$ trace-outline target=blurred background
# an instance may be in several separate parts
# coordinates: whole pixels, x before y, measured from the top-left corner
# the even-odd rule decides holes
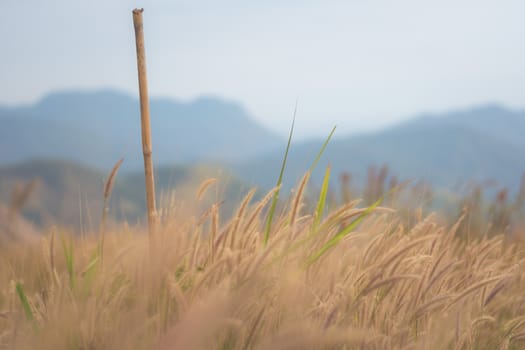
[[[230,0],[86,1],[4,0],[0,20],[2,39],[0,74],[0,220],[19,206],[26,220],[40,227],[56,222],[77,227],[96,227],[102,204],[102,187],[110,169],[122,157],[126,158],[116,181],[112,210],[116,217],[132,220],[142,215],[144,207],[142,164],[135,48],[131,9],[145,6],[144,23],[152,118],[153,150],[159,192],[178,187],[178,197],[208,177],[222,177],[224,186],[215,195],[233,204],[253,185],[264,191],[276,184],[296,101],[298,108],[291,152],[285,175],[285,187],[289,190],[307,170],[334,125],[338,127],[311,180],[319,187],[326,165],[332,166],[334,196],[341,192],[377,197],[383,190],[370,190],[374,182],[379,189],[407,180],[432,187],[436,203],[451,202],[457,204],[482,187],[489,197],[518,201],[525,164],[525,39],[525,2],[518,0],[483,1],[347,0],[301,0],[253,2]]]

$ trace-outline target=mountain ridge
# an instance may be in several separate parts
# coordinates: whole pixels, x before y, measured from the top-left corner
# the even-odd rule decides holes
[[[65,91],[47,95],[34,104],[0,109],[0,120],[5,126],[0,132],[0,160],[0,164],[14,163],[36,157],[56,157],[83,162],[98,168],[107,168],[124,155],[128,161],[128,165],[137,169],[141,166],[140,121],[138,100],[122,92],[111,90],[101,90],[90,92]],[[153,98],[150,103],[154,158],[159,165],[179,162],[214,161],[236,160],[250,157],[267,150],[268,145],[277,145],[285,142],[278,134],[262,126],[242,107],[230,101],[208,96],[185,102],[163,98]],[[12,148],[10,152],[5,151],[8,146]]]
[[[326,166],[331,163],[333,173],[351,172],[359,185],[364,183],[369,165],[388,165],[392,173],[399,178],[408,179],[425,180],[439,186],[452,186],[461,181],[472,181],[480,182],[490,179],[499,180],[500,184],[515,189],[519,186],[521,174],[525,169],[525,163],[522,159],[525,152],[525,138],[521,137],[525,130],[525,111],[512,111],[491,104],[463,110],[431,115],[427,114],[407,120],[376,132],[333,138],[328,146],[312,180],[319,182]],[[243,177],[259,183],[270,176],[272,180],[264,185],[270,185],[281,164],[283,148],[280,153],[267,154],[257,159],[252,159],[245,163],[232,164],[233,168]],[[311,161],[321,147],[323,140],[317,139],[292,144],[287,170],[289,180],[286,185],[290,187],[308,168]],[[249,171],[257,164],[265,164],[264,173]]]
[[[394,175],[400,178],[423,179],[439,186],[452,186],[460,181],[496,179],[504,186],[516,188],[525,166],[522,156],[525,152],[525,110],[511,110],[495,102],[442,113],[424,113],[381,130],[353,135],[334,135],[311,181],[318,182],[325,166],[332,164],[333,173],[352,172],[358,185],[363,183],[369,166],[387,164]],[[136,171],[142,167],[142,149],[140,143],[139,101],[125,93],[110,89],[91,91],[68,91],[51,93],[32,105],[0,108],[0,119],[4,126],[0,131],[0,164],[14,163],[37,158],[58,158],[85,164],[106,171],[122,156],[127,160],[121,171]],[[230,100],[205,96],[189,101],[180,101],[163,97],[151,99],[153,155],[155,165],[212,163],[227,167],[251,184],[273,187],[282,162],[285,140],[256,122],[243,107]],[[293,142],[284,184],[291,188],[307,169],[324,141],[319,138]]]

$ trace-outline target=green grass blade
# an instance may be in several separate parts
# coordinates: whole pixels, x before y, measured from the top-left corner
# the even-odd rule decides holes
[[[306,265],[308,267],[314,263],[323,255],[329,250],[333,247],[337,245],[340,241],[357,227],[367,216],[371,214],[374,209],[382,202],[383,198],[381,198],[367,208],[367,210],[360,215],[353,221],[347,226],[335,235],[321,248],[307,260]]]
[[[101,259],[99,247],[97,247],[92,255],[89,263],[87,266],[80,274],[83,278],[83,282],[82,286],[83,296],[86,297],[89,295],[92,289],[93,282],[99,269],[99,266],[101,266]]]
[[[34,315],[28,299],[24,291],[23,287],[20,283],[16,283],[16,291],[18,296],[20,300],[25,313],[26,317],[29,321],[34,321]]]
[[[297,100],[296,102],[294,112],[292,125],[290,131],[286,148],[285,153],[282,164],[279,177],[276,185],[278,188],[273,197],[266,224],[264,238],[265,247],[269,239],[272,224],[278,200],[285,169],[288,155],[291,143],[295,122],[297,110]]]
[[[73,245],[71,240],[69,244],[67,244],[65,240],[62,236],[61,238],[62,244],[66,263],[66,267],[67,269],[70,282],[71,289],[73,289],[75,285],[74,261]]]
[[[321,218],[322,218],[324,209],[326,205],[326,200],[327,196],[330,177],[331,167],[327,166],[324,177],[320,193],[317,207],[315,213],[313,223],[312,230],[315,230],[319,226]]]
[[[334,126],[329,135],[323,144],[320,150],[310,168],[309,171],[312,173],[320,159],[325,150],[333,135],[336,129],[336,126]]]
[[[96,268],[97,267],[100,260],[100,254],[98,250],[96,250],[93,254],[88,265],[85,269],[84,272],[84,274],[89,274],[93,272]]]

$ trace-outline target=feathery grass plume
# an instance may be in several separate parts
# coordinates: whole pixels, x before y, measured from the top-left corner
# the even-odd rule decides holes
[[[297,192],[295,197],[292,203],[289,221],[290,221],[290,226],[294,228],[295,224],[296,218],[300,210],[300,208],[302,204],[303,196],[305,188],[310,178],[310,172],[306,172],[299,184]],[[292,238],[294,236],[293,232],[292,234]]]
[[[211,186],[217,183],[217,178],[210,178],[201,183],[201,184],[196,193],[196,197],[198,201],[202,200],[202,199],[204,195]]]
[[[491,283],[498,281],[498,282],[508,276],[508,275],[501,275],[485,279],[477,283],[466,289],[461,293],[453,299],[449,305],[450,306],[457,302],[469,294],[475,292],[480,289],[484,286]]]
[[[275,194],[279,191],[280,187],[281,186],[278,186],[269,191],[259,202],[248,219],[246,224],[244,225],[243,230],[243,231],[248,232],[250,231],[256,220],[265,206],[274,198]]]
[[[443,308],[446,302],[448,302],[453,296],[449,294],[445,295],[441,295],[419,306],[414,312],[412,318],[411,316],[411,320],[416,320],[424,315],[433,311],[439,308]]]
[[[103,253],[104,249],[105,237],[106,226],[107,216],[109,212],[109,201],[114,185],[117,173],[125,158],[121,158],[113,167],[109,174],[104,186],[103,197],[103,210],[101,219],[100,230],[100,247],[99,252],[102,262],[103,260]]]
[[[219,229],[219,205],[215,204],[213,206],[211,220],[211,231],[210,248],[211,260],[212,264],[215,260],[216,250],[216,244],[215,244],[217,236]]]
[[[350,202],[346,203],[339,208],[335,209],[330,213],[329,212],[327,216],[318,229],[320,231],[324,231],[335,225],[335,226],[339,226],[342,222],[341,218],[345,215],[345,217],[357,215],[361,213],[362,209],[353,209],[358,205],[361,200],[355,200]]]
[[[475,328],[479,326],[478,325],[485,323],[492,323],[496,322],[496,319],[494,317],[485,315],[483,316],[481,316],[475,319],[471,322],[471,328]]]
[[[403,257],[404,254],[411,249],[412,249],[434,238],[436,238],[436,235],[427,235],[416,239],[409,243],[403,244],[402,248],[397,251],[396,251],[391,255],[386,257],[382,260],[380,264],[383,266],[387,266],[392,264],[394,261],[398,260]]]
[[[499,283],[495,285],[489,293],[485,297],[482,304],[483,307],[487,306],[496,296],[499,293],[506,287],[507,283],[504,283],[507,281],[500,281]]]
[[[362,296],[369,294],[369,293],[386,285],[397,282],[403,280],[409,279],[414,280],[419,280],[421,276],[415,275],[400,275],[396,276],[393,276],[380,281],[373,284],[369,286],[360,293],[361,297]]]
[[[223,199],[222,201],[214,203],[213,205],[208,208],[202,213],[197,221],[197,226],[200,226],[204,224],[204,222],[213,215],[214,211],[218,209],[218,207],[222,206],[223,205],[225,201]]]
[[[525,341],[525,332],[522,328],[524,328],[525,324],[525,316],[519,316],[507,322],[504,327],[503,344],[508,348],[512,342]],[[520,331],[521,328],[521,332]]]
[[[236,241],[236,238],[238,230],[241,225],[244,218],[244,214],[246,209],[256,192],[256,189],[252,189],[245,197],[241,203],[234,219],[234,224],[231,229],[231,234],[230,232],[231,240],[230,247],[233,251]]]

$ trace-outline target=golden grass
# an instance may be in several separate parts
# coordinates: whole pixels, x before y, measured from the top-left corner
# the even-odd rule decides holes
[[[161,210],[159,237],[154,259],[148,259],[148,238],[142,229],[123,226],[115,232],[106,232],[103,267],[99,262],[96,235],[74,239],[61,231],[53,232],[37,244],[11,244],[0,247],[0,348],[14,349],[370,349],[516,349],[525,347],[525,245],[510,241],[503,234],[467,240],[456,237],[457,225],[444,226],[430,216],[411,226],[399,214],[380,207],[312,263],[306,263],[346,227],[367,212],[354,201],[331,211],[317,224],[315,212],[304,212],[303,193],[308,179],[306,175],[288,206],[274,219],[267,246],[264,241],[267,206],[276,190],[272,191],[258,203],[251,203],[254,192],[250,192],[229,221],[221,222],[217,202],[209,211],[192,216],[178,215],[176,210]],[[208,181],[200,188],[198,198],[215,181]]]

